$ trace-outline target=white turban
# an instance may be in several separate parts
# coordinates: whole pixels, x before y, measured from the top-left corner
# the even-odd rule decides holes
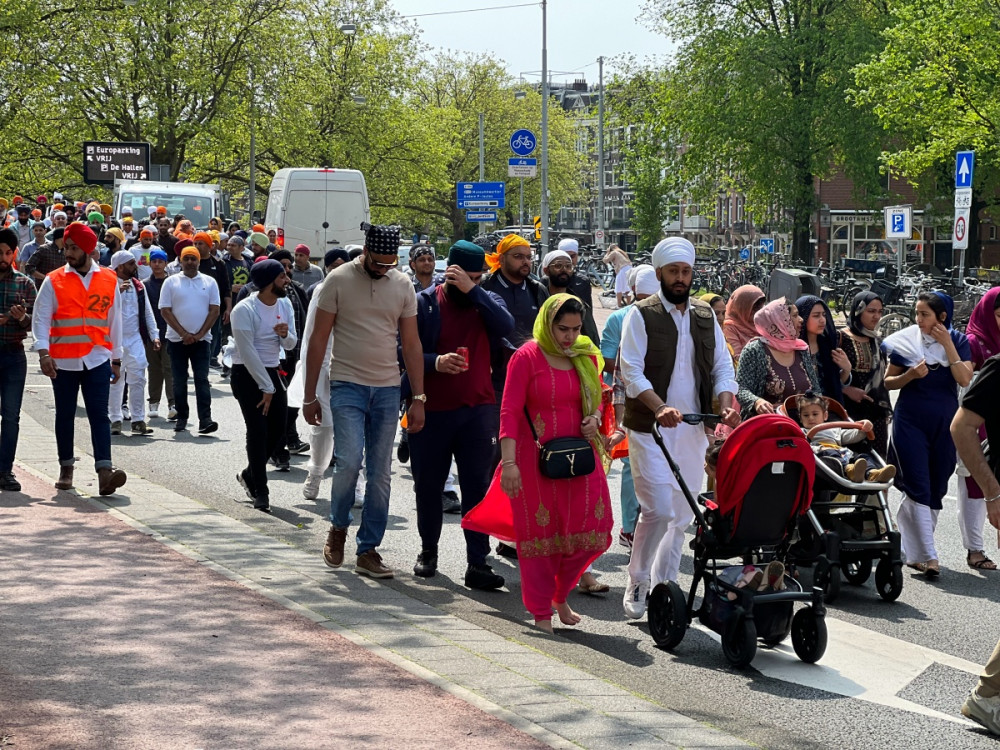
[[[557,249],[546,254],[543,259],[541,267],[544,269],[548,267],[550,263],[558,258],[564,258],[567,260],[572,261],[572,260],[568,253],[562,249]]]
[[[635,285],[634,287],[636,295],[653,295],[657,293],[660,288],[660,284],[656,277],[656,271],[652,266],[646,265],[640,266],[635,278]]]
[[[660,241],[655,247],[652,254],[652,263],[656,269],[672,263],[684,263],[693,267],[695,259],[695,248],[689,240],[679,237],[671,237]]]
[[[644,265],[636,265],[629,270],[627,280],[629,288],[634,292],[635,288],[636,277],[639,271]]]
[[[558,244],[558,250],[568,253],[579,253],[579,244],[577,240],[570,238],[563,238]]]
[[[132,251],[123,249],[116,252],[113,255],[110,262],[110,268],[114,270],[129,261],[135,261],[136,259]]]

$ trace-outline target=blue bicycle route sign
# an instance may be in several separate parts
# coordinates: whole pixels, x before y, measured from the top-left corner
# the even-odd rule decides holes
[[[537,144],[537,139],[534,133],[526,129],[519,129],[512,134],[510,140],[510,147],[512,152],[518,156],[526,157],[533,153]]]

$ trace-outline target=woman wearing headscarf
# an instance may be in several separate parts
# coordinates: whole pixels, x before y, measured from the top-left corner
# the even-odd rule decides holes
[[[610,546],[613,523],[610,495],[600,456],[601,371],[604,365],[598,349],[587,337],[580,335],[584,310],[579,299],[566,293],[547,298],[534,322],[533,339],[518,349],[509,362],[500,415],[501,464],[495,473],[488,500],[498,483],[510,502],[517,545],[523,600],[538,627],[550,633],[553,606],[563,624],[576,625],[580,619],[565,600],[587,567]],[[558,437],[582,437],[592,442],[597,469],[585,476],[566,479],[549,479],[539,471],[539,453],[532,427],[540,445]]]
[[[758,336],[744,347],[737,366],[736,379],[740,387],[737,397],[742,409],[742,418],[747,419],[759,414],[773,413],[789,396],[804,393],[808,390],[822,392],[813,357],[806,342],[798,337],[801,325],[797,307],[780,297],[761,308],[754,316],[754,323]]]
[[[952,328],[953,300],[943,291],[920,293],[916,304],[916,323],[888,337],[882,345],[888,356],[885,385],[888,390],[900,390],[893,415],[892,439],[887,460],[899,468],[894,485],[904,494],[897,516],[904,555],[908,566],[934,579],[941,573],[934,538],[936,523],[950,477],[956,466],[956,453],[950,432],[950,424],[958,408],[958,387],[971,383],[973,368],[968,338]]]
[[[997,570],[997,565],[985,555],[982,532],[987,513],[984,493],[959,459],[957,472],[959,476],[958,487],[958,518],[964,546],[967,550],[967,563],[971,568],[979,570]],[[966,329],[966,335],[969,341],[973,365],[976,371],[975,380],[987,359],[1000,353],[1000,287],[994,287],[983,296],[975,306]],[[986,439],[985,426],[980,429],[980,439]]]
[[[844,405],[843,386],[851,382],[851,366],[846,354],[839,346],[839,338],[829,307],[818,297],[811,295],[805,295],[796,300],[796,305],[799,316],[802,320],[799,337],[809,345],[809,350],[816,362],[817,373],[824,396],[832,398]]]
[[[873,447],[880,456],[885,456],[888,444],[888,422],[892,409],[888,392],[883,384],[887,365],[887,358],[880,348],[876,330],[883,311],[883,300],[873,292],[866,291],[855,295],[848,313],[848,326],[840,330],[839,346],[845,353],[851,365],[852,375],[851,382],[843,387],[844,404],[851,419],[855,421],[867,420],[871,421],[875,435]]]
[[[753,285],[745,285],[736,289],[731,296],[726,306],[726,313],[723,328],[724,335],[733,352],[734,358],[738,362],[744,347],[758,336],[754,323],[754,316],[765,304],[765,295],[761,289]]]
[[[727,304],[721,295],[711,292],[700,295],[700,299],[710,305],[717,318],[720,328],[724,328],[726,317]]]

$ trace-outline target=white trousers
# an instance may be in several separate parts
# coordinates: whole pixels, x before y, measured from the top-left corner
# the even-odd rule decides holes
[[[632,582],[649,581],[651,588],[664,581],[677,581],[686,530],[695,516],[663,454],[651,435],[629,430],[628,435],[630,459],[636,494],[640,508],[628,570]],[[707,439],[701,426],[682,424],[675,428],[662,430],[664,441],[693,496],[700,491],[704,478],[704,459]]]
[[[146,407],[145,397],[146,377],[148,364],[143,343],[139,335],[126,340],[123,349],[122,366],[120,372],[121,376],[117,382],[111,385],[109,396],[109,419],[113,422],[118,422],[123,420],[122,403],[125,385],[129,385],[128,405],[132,422],[145,421]]]
[[[982,533],[986,519],[987,513],[986,504],[983,499],[969,499],[965,477],[958,476],[958,519],[964,547],[969,551],[981,551],[985,549],[985,545]]]
[[[896,521],[900,532],[904,558],[907,563],[922,563],[939,558],[935,547],[934,534],[938,517],[940,511],[918,503],[903,494],[903,499],[897,513]]]
[[[306,437],[310,445],[310,456],[307,468],[309,475],[318,476],[323,476],[328,468],[334,452],[334,444],[333,427],[325,424],[317,425],[308,425],[306,429]]]

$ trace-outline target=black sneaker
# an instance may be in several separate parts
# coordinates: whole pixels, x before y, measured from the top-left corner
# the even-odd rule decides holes
[[[174,432],[176,433],[184,431],[187,429],[187,421],[183,419],[178,418],[175,423],[174,428]]]
[[[503,542],[499,542],[496,548],[496,552],[499,556],[514,560],[518,559],[518,555],[516,547],[506,544]]]
[[[202,435],[216,432],[218,428],[218,424],[215,422],[210,420],[210,421],[201,424],[198,431]]]
[[[210,369],[216,370],[220,370],[222,368],[222,364],[220,362],[217,358],[210,358]]]
[[[270,461],[274,466],[277,471],[284,472],[290,472],[290,463],[288,459],[282,458],[280,459],[271,459]]]
[[[227,378],[230,376],[231,368],[227,366],[223,365],[220,376],[223,378]]]
[[[504,586],[505,582],[503,577],[493,572],[492,568],[488,565],[484,564],[477,565],[469,564],[465,576],[465,585],[470,588],[481,590],[494,590]]]
[[[427,550],[423,550],[419,555],[413,569],[416,576],[428,578],[433,577],[436,573],[438,557],[436,552]]]
[[[0,491],[6,491],[19,492],[22,488],[12,472],[0,473]]]
[[[408,439],[400,438],[397,449],[397,458],[399,462],[404,464],[408,462],[410,455],[410,451],[408,443]]]
[[[300,455],[308,452],[310,449],[309,443],[300,440],[287,447],[290,454]]]
[[[271,510],[269,503],[269,497],[263,496],[254,499],[253,507],[257,510],[269,514]]]
[[[458,494],[453,490],[443,492],[442,497],[443,512],[450,514],[461,514],[461,503]]]
[[[237,480],[246,493],[248,499],[255,500],[255,496],[249,478],[246,473],[245,469],[237,474]]]

